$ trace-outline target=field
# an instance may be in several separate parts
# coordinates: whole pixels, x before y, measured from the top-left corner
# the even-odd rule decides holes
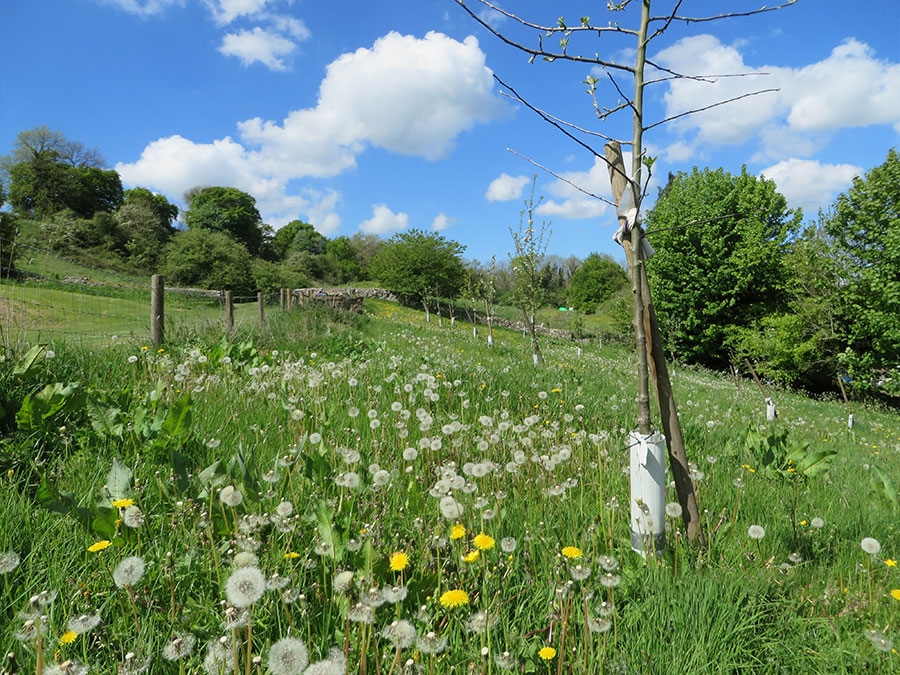
[[[533,369],[527,343],[519,333],[500,330],[493,350],[464,323],[425,323],[423,313],[380,301],[367,301],[365,317],[326,311],[273,312],[266,331],[241,328],[226,339],[208,324],[183,331],[159,352],[133,336],[98,345],[52,340],[33,350],[20,343],[1,366],[3,415],[0,419],[0,642],[8,672],[97,673],[590,673],[900,673],[900,587],[897,478],[900,473],[900,425],[896,411],[853,403],[856,426],[849,430],[845,404],[772,389],[780,417],[768,424],[756,385],[677,365],[672,374],[706,537],[704,545],[687,543],[679,517],[667,518],[667,551],[646,560],[630,550],[627,435],[636,417],[633,351],[616,346],[543,341],[547,367]]]

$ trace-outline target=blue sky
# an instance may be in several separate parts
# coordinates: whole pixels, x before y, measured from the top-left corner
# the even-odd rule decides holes
[[[298,0],[9,0],[0,4],[0,22],[6,28],[0,74],[0,153],[9,152],[17,132],[44,124],[99,150],[130,188],[141,184],[180,203],[183,192],[194,185],[233,185],[255,196],[265,221],[276,227],[302,217],[330,237],[365,230],[387,236],[406,227],[434,228],[465,245],[469,259],[505,258],[511,247],[508,226],[517,226],[531,174],[538,172],[537,194],[545,197],[539,216],[553,224],[549,253],[584,256],[595,250],[623,257],[611,238],[616,223],[612,209],[575,191],[508,151],[509,147],[596,193],[609,196],[607,171],[587,152],[505,96],[490,75],[495,73],[533,104],[583,127],[630,140],[631,117],[624,113],[600,124],[583,83],[592,66],[561,61],[528,63],[527,56],[497,40],[451,0],[361,2]],[[742,165],[774,179],[791,204],[812,215],[850,185],[853,176],[881,163],[900,134],[900,5],[894,0],[867,0],[859,5],[835,0],[799,0],[793,7],[759,16],[685,25],[679,22],[650,46],[650,58],[670,69],[687,74],[769,73],[707,82],[685,80],[662,82],[647,89],[645,119],[655,120],[759,89],[779,89],[655,128],[644,137],[650,153],[658,157],[654,178],[698,165],[739,172]],[[636,2],[623,12],[608,12],[598,3],[507,1],[501,6],[541,25],[552,25],[563,15],[570,26],[587,13],[594,25],[634,25]],[[634,58],[632,37],[580,33],[572,36],[568,49],[622,63]],[[535,35],[471,2],[498,29],[532,46]],[[717,13],[723,2],[686,0],[679,12],[695,17]],[[598,86],[598,104],[613,107],[620,97],[604,79]],[[760,4],[733,0],[728,11],[750,11]],[[656,0],[652,14],[664,14],[671,2]],[[634,87],[621,78],[623,91]]]

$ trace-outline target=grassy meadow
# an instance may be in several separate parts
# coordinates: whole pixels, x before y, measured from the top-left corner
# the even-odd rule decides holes
[[[272,312],[265,331],[244,326],[228,337],[205,325],[182,331],[161,351],[129,336],[102,345],[50,340],[40,347],[20,343],[0,365],[0,647],[8,673],[297,673],[554,673],[900,673],[900,543],[897,488],[900,471],[900,419],[895,411],[853,404],[856,426],[849,430],[845,405],[771,388],[780,418],[767,424],[762,396],[751,382],[675,365],[672,375],[706,536],[704,546],[688,544],[678,515],[667,518],[667,551],[647,561],[630,550],[627,435],[636,419],[633,349],[543,340],[546,368],[532,368],[528,344],[520,333],[498,330],[493,350],[463,322],[425,323],[423,313],[383,301],[367,301],[364,317],[326,311]]]

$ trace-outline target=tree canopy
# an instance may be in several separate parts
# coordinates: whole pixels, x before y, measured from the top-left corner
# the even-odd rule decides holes
[[[174,236],[166,247],[165,261],[161,271],[169,282],[178,285],[216,290],[231,290],[239,294],[247,294],[256,289],[251,264],[251,257],[244,245],[235,241],[225,233],[205,228],[197,228],[180,232]]]
[[[600,304],[608,299],[627,283],[627,277],[623,268],[608,255],[604,254],[591,253],[572,275],[570,282],[569,298],[574,308],[579,311],[590,314],[594,312]]]
[[[837,199],[833,217],[826,225],[827,231],[836,241],[846,263],[847,274],[841,292],[844,318],[846,350],[841,356],[841,361],[859,389],[868,390],[880,386],[900,394],[900,267],[900,156],[891,148],[884,163],[854,180],[851,188]]]
[[[688,174],[678,172],[661,191],[655,206],[647,215],[648,237],[658,252],[646,265],[667,347],[688,361],[715,367],[725,367],[729,362],[738,330],[776,309],[784,301],[786,277],[784,258],[789,235],[798,228],[801,212],[788,210],[783,196],[776,192],[774,182],[748,174],[744,166],[740,175],[735,176],[720,169],[699,171],[696,167]],[[720,219],[696,225],[686,224],[713,218]]]
[[[262,222],[254,197],[234,187],[206,187],[195,193],[189,191],[190,197],[189,207],[185,215],[185,222],[190,229],[201,228],[221,232],[244,244],[252,255],[258,254],[263,242]]]
[[[436,233],[427,233],[416,229],[412,229],[393,236],[377,253],[371,264],[371,273],[390,290],[403,296],[410,302],[422,303],[431,297],[456,297],[465,279],[465,271],[460,257],[465,247]]]

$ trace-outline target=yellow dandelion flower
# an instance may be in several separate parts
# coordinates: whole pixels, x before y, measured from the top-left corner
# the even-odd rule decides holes
[[[453,589],[445,592],[441,595],[439,601],[442,606],[449,608],[455,608],[469,603],[469,597],[468,593],[460,589]]]
[[[474,537],[473,542],[476,548],[480,550],[488,550],[492,549],[495,545],[495,540],[491,537],[482,532]]]
[[[895,588],[890,591],[890,593],[891,597],[897,600],[900,600],[900,588]]]
[[[888,558],[883,561],[886,566],[891,567],[897,567],[897,561],[894,559]]]
[[[543,660],[548,661],[554,658],[557,653],[554,647],[543,647],[538,653],[538,656]]]
[[[570,559],[575,559],[583,557],[583,552],[580,548],[572,546],[567,546],[561,549],[562,555]]]
[[[402,571],[409,565],[409,556],[404,552],[397,551],[391,554],[389,560],[389,565],[391,570],[397,572]]]
[[[467,531],[464,525],[460,524],[457,524],[452,527],[450,535],[450,539],[455,540],[464,537]]]
[[[300,554],[296,552],[291,551],[286,553],[282,556],[286,559],[294,559],[300,557]]]
[[[478,560],[480,553],[477,549],[468,553],[462,558],[463,562],[472,563]]]
[[[78,635],[76,632],[69,630],[62,634],[59,639],[59,643],[63,645],[67,645],[73,643],[77,639]]]
[[[119,499],[111,502],[111,506],[115,508],[126,508],[134,504],[134,500],[130,498],[122,498],[124,499]]]
[[[98,552],[103,550],[110,546],[111,542],[108,540],[100,540],[91,545],[87,549],[87,551],[92,552]]]

